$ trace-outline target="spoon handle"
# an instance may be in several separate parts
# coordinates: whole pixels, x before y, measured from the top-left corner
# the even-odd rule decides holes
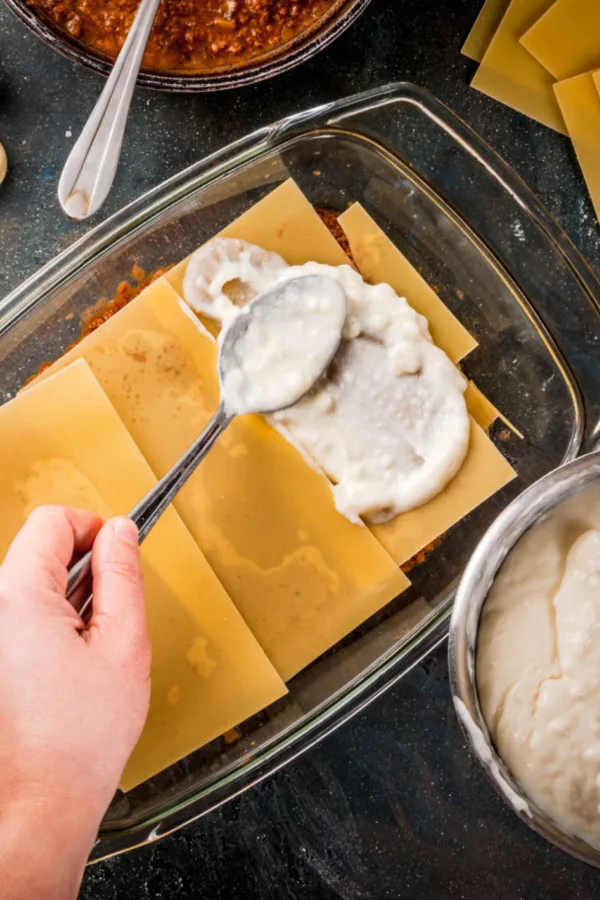
[[[202,433],[173,467],[132,510],[129,515],[138,528],[138,538],[140,543],[144,540],[152,528],[230,422],[231,418],[221,404]],[[91,584],[91,562],[92,554],[90,550],[70,568],[66,595],[85,622],[89,616],[92,601]]]
[[[128,515],[138,527],[140,544],[143,541],[162,514],[196,469],[199,464],[228,425],[231,419],[221,404],[201,434],[173,467],[166,473],[149,493],[134,508]]]
[[[117,167],[131,99],[152,25],[161,0],[142,0],[126,40],[117,58],[110,76],[80,136],[76,142],[66,162],[59,182],[58,197],[62,209],[70,218],[80,220],[86,219],[98,210],[106,198],[112,185]]]

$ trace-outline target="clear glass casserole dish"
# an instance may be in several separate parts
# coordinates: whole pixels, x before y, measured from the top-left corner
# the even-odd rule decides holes
[[[597,341],[600,330],[600,284],[563,232],[515,174],[472,131],[423,90],[399,83],[303,113],[258,131],[179,174],[112,217],[47,265],[0,304],[0,398],[7,401],[44,362],[57,358],[80,333],[82,316],[103,296],[111,296],[136,265],[150,271],[181,259],[291,174],[314,205],[342,212],[351,201],[359,201],[436,290],[480,344],[462,365],[465,372],[524,435],[511,437],[501,421],[490,431],[519,477],[455,526],[422,564],[411,570],[412,588],[289,682],[290,695],[240,727],[241,738],[234,743],[215,741],[127,794],[118,794],[106,816],[92,857],[96,860],[155,839],[216,807],[293,759],[374,699],[445,638],[455,587],[473,548],[489,524],[516,494],[549,470],[598,444],[600,437],[600,403]]]

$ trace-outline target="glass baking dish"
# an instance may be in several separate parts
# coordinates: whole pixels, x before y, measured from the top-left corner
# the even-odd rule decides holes
[[[370,702],[446,637],[453,592],[471,551],[488,525],[516,494],[547,471],[600,442],[600,402],[597,339],[600,332],[600,283],[559,227],[510,168],[464,124],[426,92],[412,85],[395,84],[302,113],[260,130],[187,169],[113,216],[37,273],[0,304],[0,400],[7,401],[44,362],[57,358],[80,333],[82,316],[139,266],[148,271],[179,260],[291,175],[315,205],[338,211],[358,200],[420,271],[480,343],[463,364],[464,370],[523,435],[522,440],[498,421],[490,433],[517,471],[519,477],[451,529],[422,564],[411,570],[412,588],[293,679],[288,696],[240,727],[238,741],[215,741],[126,795],[119,792],[107,814],[91,858],[99,859],[158,838],[216,807],[293,759]]]

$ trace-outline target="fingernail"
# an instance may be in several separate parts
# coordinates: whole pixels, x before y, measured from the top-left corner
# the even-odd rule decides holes
[[[118,540],[133,546],[138,546],[138,530],[136,525],[131,519],[124,517],[120,517],[112,520],[112,526],[114,530],[114,533]]]

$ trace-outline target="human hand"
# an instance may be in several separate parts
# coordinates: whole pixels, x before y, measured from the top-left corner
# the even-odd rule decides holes
[[[151,652],[146,627],[143,587],[135,525],[128,519],[113,519],[105,524],[98,516],[70,508],[46,506],[35,510],[15,539],[0,570],[0,872],[3,898],[64,898],[76,895],[82,871],[103,815],[117,787],[122,771],[143,728],[149,704]],[[65,596],[69,565],[74,553],[86,552],[92,546],[93,614],[87,629]],[[56,888],[46,872],[44,884],[23,885],[24,872],[33,872],[32,848],[41,842],[42,858],[47,849],[54,870],[64,868],[64,877]],[[15,854],[24,840],[27,865],[16,873]],[[38,870],[46,871],[46,859],[40,858]],[[11,893],[11,873],[14,869],[15,882]]]

